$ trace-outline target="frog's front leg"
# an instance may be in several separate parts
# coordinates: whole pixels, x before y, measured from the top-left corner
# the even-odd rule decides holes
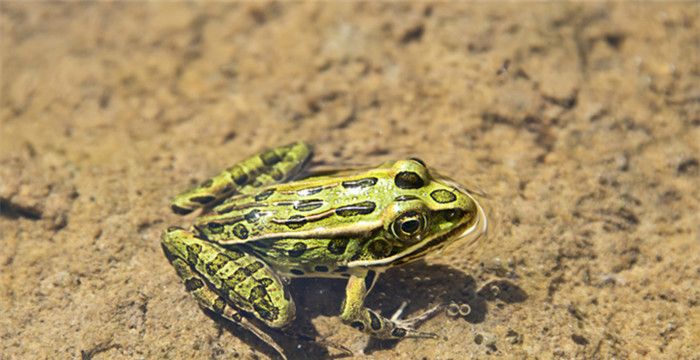
[[[187,214],[201,207],[216,203],[236,193],[248,193],[259,187],[292,179],[304,168],[312,156],[312,148],[303,141],[274,148],[252,156],[225,170],[219,174],[205,181],[198,186],[176,196],[171,203],[172,212],[182,215]]]
[[[382,339],[394,339],[407,337],[422,338],[433,338],[437,336],[432,333],[419,332],[414,329],[416,324],[426,319],[440,307],[435,307],[414,318],[402,320],[398,319],[403,307],[390,319],[384,317],[369,309],[364,306],[364,300],[376,280],[377,276],[376,272],[372,270],[368,270],[365,274],[351,276],[346,287],[346,297],[343,303],[341,311],[341,318],[343,322],[374,337]]]

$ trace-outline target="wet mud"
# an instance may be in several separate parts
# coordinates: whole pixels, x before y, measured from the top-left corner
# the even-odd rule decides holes
[[[196,214],[181,218],[168,211],[171,196],[264,148],[302,139],[315,144],[318,165],[369,164],[413,156],[482,194],[491,222],[488,237],[471,246],[457,243],[423,261],[386,272],[366,302],[388,316],[408,300],[407,315],[416,314],[436,303],[455,304],[423,323],[419,330],[437,333],[435,340],[376,341],[342,324],[337,317],[343,291],[343,281],[295,281],[290,285],[298,306],[295,337],[272,333],[293,358],[327,359],[340,354],[334,343],[351,349],[354,358],[397,359],[572,359],[699,359],[700,328],[700,9],[694,3],[260,3],[86,3],[2,2],[0,10],[0,359],[266,359],[276,354],[250,334],[200,309],[187,293],[160,249],[159,236],[168,225],[186,226]]]

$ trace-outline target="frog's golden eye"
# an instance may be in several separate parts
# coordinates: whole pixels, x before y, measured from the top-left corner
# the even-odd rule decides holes
[[[418,212],[414,211],[410,211],[403,214],[395,220],[391,227],[393,235],[400,239],[406,240],[415,238],[417,235],[421,234],[425,226],[425,217]]]

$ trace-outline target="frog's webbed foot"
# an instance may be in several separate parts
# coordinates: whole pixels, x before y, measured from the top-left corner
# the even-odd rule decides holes
[[[243,317],[238,323],[238,325],[251,332],[266,344],[275,350],[282,360],[288,360],[288,359],[282,347],[268,334],[250,321]],[[228,317],[224,316],[226,318],[230,320]]]
[[[428,332],[421,332],[414,330],[418,325],[431,317],[442,308],[441,304],[436,305],[417,316],[406,319],[400,319],[401,316],[407,305],[407,302],[403,302],[397,311],[391,316],[390,321],[397,327],[395,328],[404,330],[407,334],[403,337],[424,338],[437,338],[436,334]]]
[[[374,311],[367,308],[363,305],[366,294],[375,280],[375,275],[369,270],[364,278],[359,276],[352,276],[349,280],[346,289],[346,297],[341,312],[341,319],[347,324],[374,337],[381,339],[397,339],[406,337],[421,338],[433,338],[438,337],[434,334],[415,330],[416,326],[427,319],[441,308],[441,305],[436,306],[415,317],[401,320],[400,317],[407,304],[403,303],[391,318],[385,318]]]

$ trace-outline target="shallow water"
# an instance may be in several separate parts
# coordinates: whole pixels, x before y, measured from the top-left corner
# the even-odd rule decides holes
[[[169,224],[187,225],[193,218],[171,215],[167,203],[173,195],[261,149],[301,139],[314,143],[320,164],[374,164],[415,155],[461,184],[482,190],[491,225],[488,237],[471,246],[457,243],[421,261],[385,273],[366,302],[387,316],[408,300],[407,315],[420,313],[435,303],[470,305],[465,317],[440,312],[419,328],[439,335],[435,340],[376,341],[342,324],[336,315],[343,297],[343,281],[295,280],[291,287],[299,309],[294,331],[325,340],[325,344],[273,333],[292,358],[324,359],[340,353],[330,343],[379,359],[546,358],[691,358],[700,352],[700,228],[700,165],[699,47],[700,14],[691,3],[551,4],[372,4],[368,3],[246,4],[127,3],[91,4],[1,3],[0,58],[2,62],[0,106],[0,294],[0,359],[55,358],[268,358],[276,354],[251,335],[196,307],[160,250],[159,235]]]

